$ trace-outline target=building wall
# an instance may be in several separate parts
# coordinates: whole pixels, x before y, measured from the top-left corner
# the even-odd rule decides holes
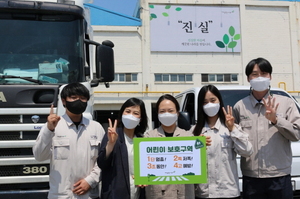
[[[300,91],[299,64],[299,20],[300,7],[298,2],[266,1],[218,1],[210,0],[202,1],[180,0],[152,0],[150,1],[141,1],[141,11],[142,27],[94,26],[94,41],[101,42],[107,39],[113,41],[115,45],[114,49],[115,55],[115,73],[138,73],[138,82],[112,82],[109,89],[101,85],[94,89],[96,93],[95,98],[95,108],[99,110],[117,110],[124,101],[130,97],[138,97],[145,101],[149,118],[152,117],[152,105],[164,93],[169,92],[173,94],[195,86],[202,86],[201,78],[201,74],[205,73],[212,74],[222,74],[227,73],[234,74],[238,74],[238,82],[225,84],[231,84],[249,85],[244,72],[246,64],[252,59],[259,57],[263,57],[269,60],[273,67],[271,86],[278,87],[280,82],[284,82],[281,87],[285,84],[287,91]],[[241,33],[241,53],[177,52],[150,52],[150,25],[148,4],[168,4],[191,5],[221,5],[238,5],[240,9]],[[161,83],[154,82],[154,73],[193,73],[193,82],[181,83],[177,82]],[[215,86],[223,83],[214,82]]]

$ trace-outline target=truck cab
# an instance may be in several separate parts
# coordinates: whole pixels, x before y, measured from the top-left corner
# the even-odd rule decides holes
[[[35,198],[40,199],[47,198],[49,186],[49,161],[39,162],[33,157],[32,149],[39,131],[46,121],[52,104],[54,105],[54,112],[61,116],[65,111],[60,99],[60,92],[67,83],[79,82],[86,86],[91,93],[91,97],[84,115],[93,119],[93,96],[92,88],[103,82],[107,87],[114,78],[113,42],[106,41],[101,44],[91,40],[92,33],[82,0],[53,2],[31,1],[18,1],[0,0],[0,25],[1,29],[0,36],[0,143],[0,198]]]

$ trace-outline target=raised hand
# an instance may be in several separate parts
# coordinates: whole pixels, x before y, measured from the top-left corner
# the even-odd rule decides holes
[[[53,104],[52,104],[50,109],[50,113],[47,119],[47,126],[50,131],[54,131],[54,129],[56,128],[58,121],[59,123],[60,117],[61,116],[58,116],[54,113],[53,108]]]
[[[272,100],[270,95],[269,97],[268,95],[268,101],[266,101],[263,97],[263,102],[266,109],[265,117],[274,124],[278,123],[277,122],[276,112],[279,104],[278,102],[275,106],[275,96]]]
[[[112,119],[108,119],[109,123],[108,132],[108,137],[109,143],[114,144],[115,144],[116,141],[118,137],[118,134],[116,133],[117,121],[118,120],[115,120],[113,126],[111,120]]]
[[[228,105],[227,106],[227,113],[224,107],[222,107],[223,112],[225,116],[225,122],[226,126],[229,130],[231,132],[234,128],[234,120],[235,120],[232,114],[232,107]]]
[[[108,131],[107,135],[108,137],[108,141],[106,147],[106,157],[108,157],[111,153],[113,150],[115,144],[118,138],[118,134],[116,133],[117,121],[116,119],[113,125],[112,124],[112,123],[110,119],[108,119],[109,123]]]

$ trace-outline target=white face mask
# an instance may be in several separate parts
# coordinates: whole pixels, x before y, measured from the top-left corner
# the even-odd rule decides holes
[[[250,80],[250,84],[253,89],[253,90],[258,91],[264,91],[268,89],[270,85],[270,78],[261,77],[257,77],[257,78]]]
[[[220,108],[220,104],[218,103],[209,103],[203,106],[204,111],[209,117],[213,117],[214,116],[218,113]]]
[[[178,118],[178,115],[176,114],[172,114],[167,112],[167,113],[158,114],[158,118],[161,123],[165,126],[170,126],[176,122]]]
[[[129,129],[133,129],[139,124],[140,120],[140,118],[135,117],[131,114],[127,114],[129,115],[122,115],[122,122],[125,127],[125,128]]]

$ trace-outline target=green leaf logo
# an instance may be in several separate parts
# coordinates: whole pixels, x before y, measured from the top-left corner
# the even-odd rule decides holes
[[[233,50],[231,51],[234,52],[234,49],[237,45],[237,40],[240,40],[240,34],[235,34],[235,28],[232,26],[230,26],[228,31],[229,35],[228,34],[224,34],[223,37],[222,41],[217,41],[215,42],[218,47],[221,48],[225,48],[226,50],[226,52],[228,52],[228,48]]]
[[[161,14],[166,17],[170,16],[169,15],[168,13],[164,12]]]
[[[226,34],[224,34],[223,38],[223,42],[226,44],[228,44],[229,40],[229,36]]]
[[[154,14],[152,13],[151,13],[150,16],[150,20],[152,20],[153,19],[158,17]]]
[[[225,44],[221,41],[216,41],[216,45],[220,48],[225,48]]]
[[[233,37],[235,33],[235,30],[233,26],[232,25],[229,29],[229,34]]]
[[[171,5],[167,5],[165,6],[166,12],[164,12],[163,11],[162,16],[167,17],[169,17],[169,13],[167,11],[171,9],[172,6]],[[150,13],[150,20],[158,18],[157,17],[157,15],[153,13]],[[153,4],[149,4],[149,8],[152,9],[156,8],[155,7]],[[177,7],[176,6],[175,11],[181,11],[182,9],[181,7]],[[169,21],[168,24],[170,23]]]

